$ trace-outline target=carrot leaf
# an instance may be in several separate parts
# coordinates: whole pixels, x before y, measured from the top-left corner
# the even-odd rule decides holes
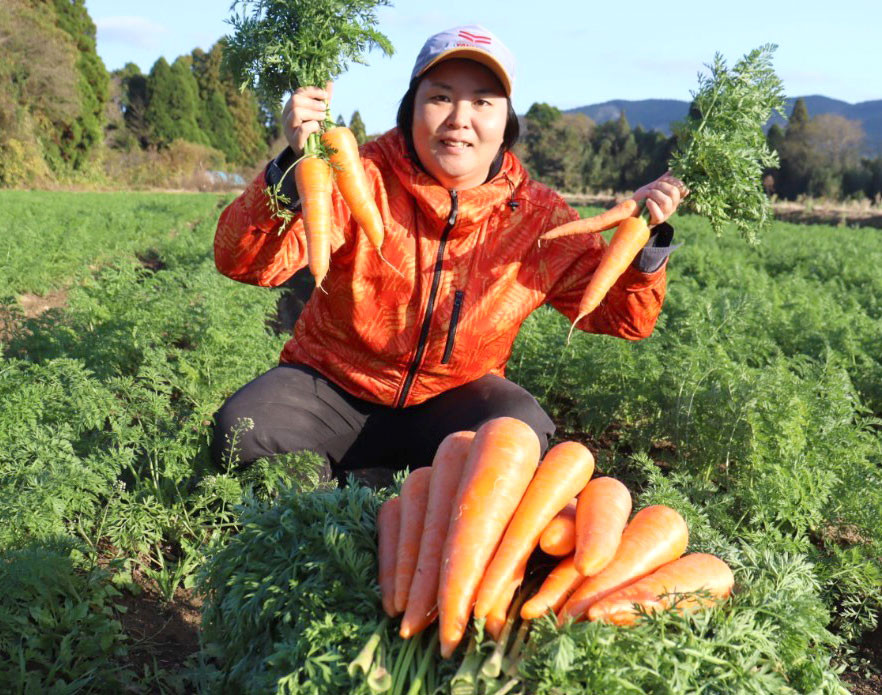
[[[773,44],[766,44],[748,53],[730,69],[719,52],[708,67],[709,75],[699,74],[699,88],[693,95],[692,107],[687,118],[673,127],[678,145],[669,164],[672,173],[686,184],[690,192],[684,203],[696,213],[706,216],[717,235],[730,221],[751,244],[756,242],[757,232],[766,227],[771,218],[769,201],[762,187],[763,170],[777,165],[777,155],[769,148],[762,128],[774,111],[784,114],[783,85],[771,66],[772,55],[777,47]]]
[[[285,93],[303,86],[323,86],[343,73],[351,62],[366,64],[365,55],[371,49],[378,48],[390,56],[394,50],[388,38],[376,29],[376,7],[389,5],[388,0],[236,0],[231,7],[232,16],[227,20],[235,32],[226,38],[224,62],[240,82],[241,88],[251,88],[274,101],[280,100]]]

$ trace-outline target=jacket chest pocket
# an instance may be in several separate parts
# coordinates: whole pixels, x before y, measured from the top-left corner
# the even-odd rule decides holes
[[[444,351],[441,364],[446,364],[449,362],[454,346],[457,327],[464,296],[463,290],[456,290],[454,297],[454,303],[452,312]]]

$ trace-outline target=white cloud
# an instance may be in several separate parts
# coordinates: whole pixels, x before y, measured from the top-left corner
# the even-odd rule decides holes
[[[151,49],[159,46],[161,36],[169,32],[165,26],[146,18],[134,16],[118,16],[101,18],[95,20],[98,38],[101,42],[118,43],[145,49]]]

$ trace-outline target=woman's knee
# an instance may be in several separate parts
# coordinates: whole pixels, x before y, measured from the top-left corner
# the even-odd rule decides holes
[[[476,385],[480,394],[481,408],[483,412],[480,424],[496,417],[511,417],[523,421],[532,428],[539,438],[543,455],[547,449],[549,441],[555,431],[555,426],[549,416],[530,392],[511,381],[491,375],[483,378]]]

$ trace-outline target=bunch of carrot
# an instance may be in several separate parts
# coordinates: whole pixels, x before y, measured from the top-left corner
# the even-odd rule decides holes
[[[676,511],[661,504],[644,508],[631,518],[631,495],[622,483],[610,477],[592,478],[595,462],[589,450],[578,442],[566,441],[550,449],[541,462],[539,438],[527,424],[512,418],[496,418],[476,431],[451,433],[439,447],[431,467],[414,470],[403,483],[400,495],[385,502],[378,515],[379,581],[384,610],[391,618],[402,614],[400,636],[410,639],[438,618],[441,655],[449,658],[460,642],[472,616],[485,619],[485,627],[494,638],[500,640],[515,593],[524,580],[527,564],[536,547],[564,558],[545,579],[538,591],[520,606],[519,616],[528,621],[553,610],[561,623],[570,618],[608,621],[622,626],[633,622],[642,610],[683,609],[697,607],[728,596],[735,581],[731,571],[721,559],[700,553],[683,556],[689,539],[686,523]]]
[[[333,126],[322,130],[319,146],[317,136],[311,134],[302,158],[295,163],[294,174],[302,209],[302,215],[307,243],[308,266],[319,288],[328,271],[331,252],[332,218],[332,178],[356,222],[383,259],[381,249],[384,238],[384,225],[359,155],[357,142],[351,130],[344,126]]]

